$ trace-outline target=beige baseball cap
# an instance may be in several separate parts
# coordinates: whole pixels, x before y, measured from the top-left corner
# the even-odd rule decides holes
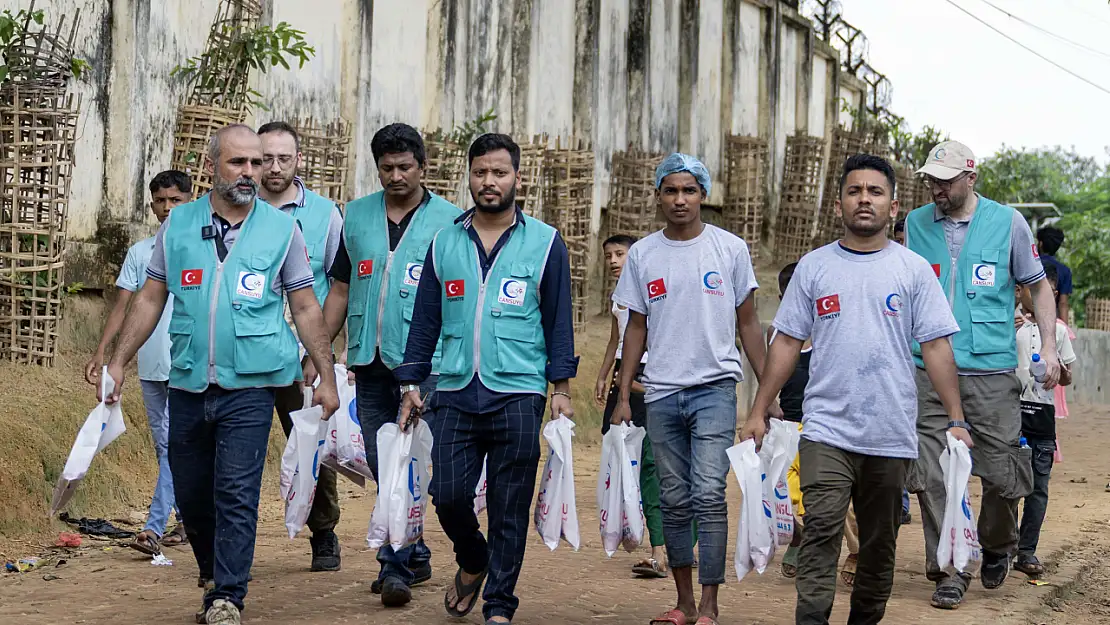
[[[949,180],[965,172],[977,172],[974,153],[965,145],[956,141],[945,141],[932,148],[925,164],[915,173],[928,175],[940,180]]]

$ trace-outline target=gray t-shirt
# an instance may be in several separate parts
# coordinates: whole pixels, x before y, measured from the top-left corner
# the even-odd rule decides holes
[[[1045,272],[1036,250],[1035,238],[1023,215],[1014,209],[1011,227],[1011,241],[1009,259],[1010,272],[1018,284],[1027,285],[1037,282],[1045,278]],[[934,222],[942,222],[948,250],[954,264],[958,258],[966,241],[972,217],[957,221],[946,215],[938,208],[934,206]],[[1011,369],[995,371],[971,370],[960,370],[959,375],[986,375],[1011,371]],[[910,247],[910,243],[907,230],[906,246]],[[949,292],[948,296],[950,301],[954,294]]]
[[[892,242],[885,249],[869,254],[852,253],[835,242],[804,255],[798,265],[772,325],[780,332],[800,340],[812,337],[813,351],[803,405],[803,437],[857,454],[916,459],[918,450],[916,427],[917,403],[911,347],[913,341],[926,342],[954,334],[960,330],[932,269],[924,258]]]
[[[630,249],[623,272],[612,297],[613,301],[634,311],[648,316],[647,350],[654,356],[647,362],[643,379],[646,403],[658,400],[683,389],[729,378],[739,381],[743,379],[740,353],[736,344],[737,308],[758,288],[747,244],[737,236],[707,223],[700,235],[689,241],[673,241],[656,232],[635,243]]]

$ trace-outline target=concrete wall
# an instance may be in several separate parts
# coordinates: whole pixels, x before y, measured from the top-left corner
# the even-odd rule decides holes
[[[356,198],[378,186],[368,146],[372,134],[387,122],[404,121],[425,129],[452,128],[492,108],[498,116],[493,129],[518,136],[575,134],[591,139],[597,154],[593,229],[599,229],[601,209],[607,199],[612,152],[631,147],[661,152],[680,149],[699,155],[718,178],[726,132],[768,137],[775,159],[768,211],[774,215],[785,137],[797,130],[826,135],[841,97],[835,57],[816,56],[812,28],[795,10],[774,0],[318,0],[266,0],[263,23],[287,21],[305,32],[317,55],[304,68],[259,75],[252,80],[270,109],[255,111],[247,123],[256,124],[278,118],[312,116],[325,121],[341,116],[353,123],[354,144],[349,194]],[[81,9],[78,54],[93,65],[91,76],[73,87],[83,97],[77,169],[70,206],[70,238],[76,242],[101,242],[107,224],[129,226],[134,237],[153,227],[144,186],[151,176],[169,165],[176,112],[186,92],[180,80],[169,78],[171,68],[201,51],[219,0],[40,0],[50,19]],[[714,185],[713,204],[723,201],[723,185]]]
[[[1073,384],[1067,390],[1069,402],[1092,404],[1110,405],[1110,376],[1107,371],[1107,363],[1110,363],[1110,332],[1081,329],[1076,332],[1077,336],[1073,343],[1077,359],[1072,366]]]

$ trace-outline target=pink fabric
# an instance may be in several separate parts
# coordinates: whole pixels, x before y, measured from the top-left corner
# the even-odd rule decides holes
[[[1054,396],[1055,412],[1056,418],[1061,419],[1067,418],[1069,414],[1066,399],[1066,387],[1058,385],[1054,390]],[[1057,319],[1057,324],[1063,326],[1068,332],[1070,339],[1074,340],[1077,336],[1063,320]]]

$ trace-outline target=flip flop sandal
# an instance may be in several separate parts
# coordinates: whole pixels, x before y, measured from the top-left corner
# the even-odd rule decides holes
[[[653,618],[649,623],[649,625],[687,625],[687,617],[681,610],[673,609],[658,617]]]
[[[1035,558],[1016,558],[1012,566],[1013,570],[1023,573],[1032,578],[1036,578],[1045,574],[1046,570],[1043,564]]]
[[[850,555],[845,562],[844,568],[840,574],[840,579],[846,586],[853,587],[856,575],[857,563],[858,561],[856,557]]]
[[[164,536],[161,542],[163,546],[179,546],[188,544],[188,538],[183,525],[179,524],[172,530]]]
[[[632,572],[640,578],[665,578],[667,574],[665,570],[659,562],[653,558],[649,558],[644,560],[632,567]]]
[[[127,545],[131,548],[144,554],[153,556],[161,553],[161,546],[157,537],[150,531],[144,530],[135,536],[135,538]]]
[[[451,600],[449,594],[445,593],[444,598],[444,607],[448,614],[453,617],[460,618],[467,616],[473,609],[476,605],[478,600],[477,593],[480,592],[488,572],[488,568],[483,570],[475,580],[469,584],[462,584],[461,577],[463,571],[460,566],[454,578],[454,586],[456,599],[456,607],[450,606]],[[458,610],[457,605],[468,598],[469,598],[468,604],[465,610]]]

